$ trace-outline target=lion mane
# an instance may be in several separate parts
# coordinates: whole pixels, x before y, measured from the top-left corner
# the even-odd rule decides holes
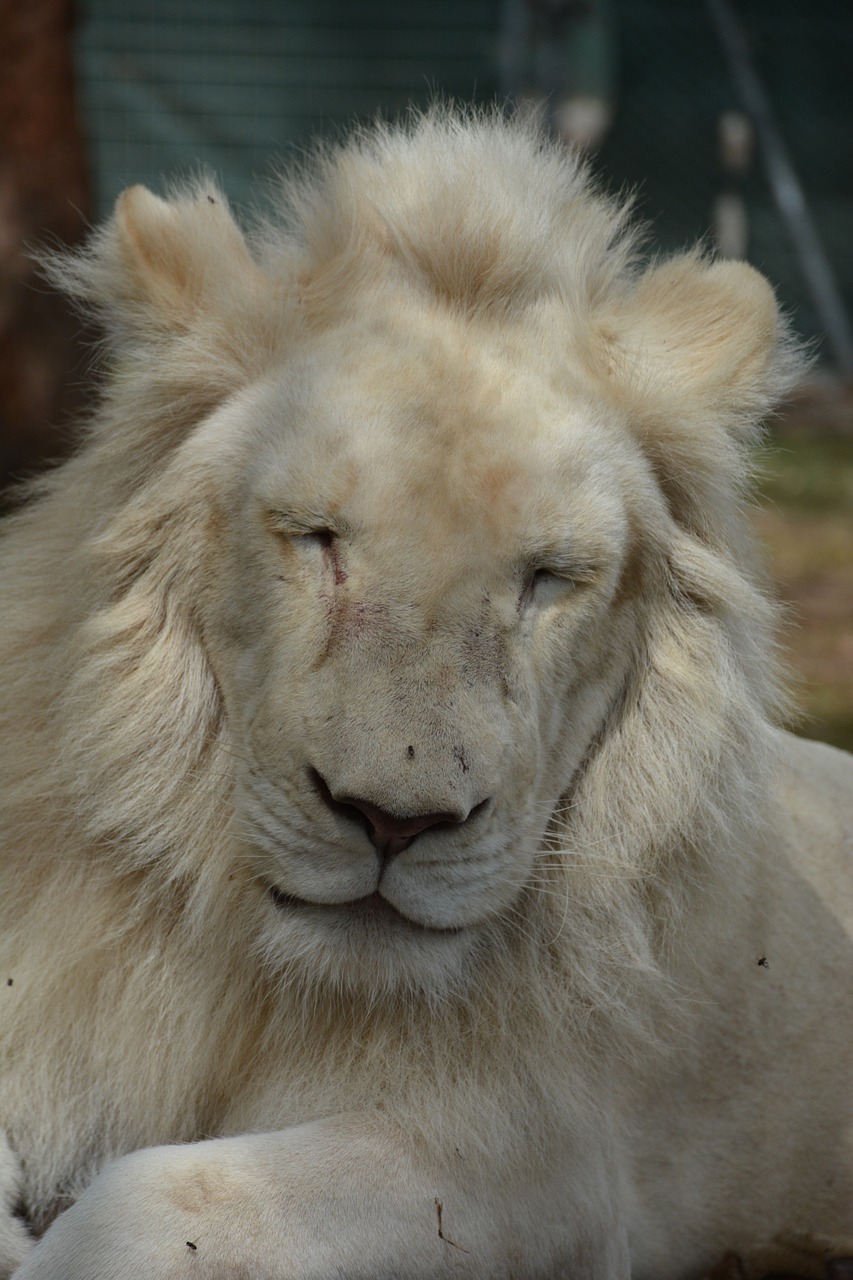
[[[52,275],[101,321],[106,338],[102,397],[73,458],[31,486],[0,543],[4,609],[2,777],[0,1125],[20,1166],[15,1192],[38,1233],[114,1159],[139,1149],[295,1127],[342,1113],[388,1114],[417,1142],[537,1196],[556,1149],[573,1151],[551,1244],[520,1243],[514,1264],[465,1245],[466,1220],[437,1230],[462,1275],[587,1275],[688,1276],[776,1231],[843,1232],[845,1192],[795,1188],[792,1166],[842,1164],[829,1135],[841,1124],[830,1061],[843,1065],[840,1019],[799,1018],[817,988],[770,952],[780,894],[772,867],[813,786],[785,791],[792,742],[774,726],[785,711],[773,637],[776,619],[747,527],[750,461],[762,420],[802,373],[802,358],[766,282],[749,267],[692,252],[648,264],[624,204],[601,194],[582,165],[524,121],[438,109],[403,126],[365,129],[281,181],[274,216],[244,235],[214,183],[200,178],[161,198],[132,187],[84,252],[52,261]],[[375,844],[393,817],[400,878],[363,928],[324,923],[344,898],[329,849],[358,814]],[[732,1136],[764,1131],[747,1077],[770,1045],[773,1087],[795,1091],[803,1115],[768,1175]],[[773,1011],[752,1003],[757,982],[777,989],[778,1018],[812,1040],[809,1061],[784,1076]],[[513,560],[509,543],[554,511],[508,595],[465,585]],[[323,649],[311,602],[315,572],[333,620]],[[277,475],[299,476],[299,513],[269,494]],[[263,537],[280,539],[282,570],[262,579]],[[572,495],[572,527],[555,552],[561,485]],[[829,750],[794,775],[842,776]],[[334,469],[336,524],[317,495]],[[816,1060],[825,1098],[804,1104]],[[386,1258],[364,1275],[410,1274]],[[347,885],[368,875],[353,852]],[[414,840],[399,814],[424,816]],[[469,884],[457,866],[489,863]],[[446,1274],[421,1258],[411,1274]]]

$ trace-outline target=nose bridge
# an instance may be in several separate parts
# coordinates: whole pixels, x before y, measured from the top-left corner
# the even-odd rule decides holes
[[[339,644],[338,655],[343,679],[376,714],[392,716],[402,724],[408,713],[421,723],[427,700],[432,706],[436,719],[444,720],[444,712],[453,706],[463,677],[464,645],[452,629],[433,620],[419,604],[398,605],[347,637]]]
[[[357,721],[342,729],[339,737],[338,786],[348,794],[363,797],[389,813],[442,813],[450,820],[461,821],[476,802],[480,769],[474,766],[473,740],[477,732],[451,692],[441,702],[430,686],[422,686],[417,680],[392,682],[362,710]]]

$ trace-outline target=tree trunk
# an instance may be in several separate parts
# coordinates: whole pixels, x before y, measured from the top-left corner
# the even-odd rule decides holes
[[[72,48],[73,0],[0,0],[0,484],[33,472],[51,458],[62,456],[70,444],[69,418],[86,402],[85,358],[78,322],[63,299],[39,277],[32,255],[40,246],[76,243],[86,230],[90,201],[84,142],[75,102]]]

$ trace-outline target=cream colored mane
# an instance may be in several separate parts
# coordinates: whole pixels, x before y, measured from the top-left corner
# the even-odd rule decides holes
[[[697,928],[697,965],[765,816],[772,722],[781,710],[772,639],[774,612],[763,592],[744,518],[744,488],[760,421],[801,369],[768,287],[746,268],[688,254],[648,269],[640,262],[625,206],[600,195],[579,163],[523,124],[437,111],[401,130],[374,129],[315,157],[300,177],[282,184],[274,217],[244,241],[220,192],[207,179],[176,190],[166,204],[134,188],[84,254],[52,264],[54,276],[102,319],[108,341],[103,399],[75,457],[36,485],[2,540],[4,723],[1,762],[5,853],[0,882],[3,971],[15,979],[2,1033],[13,1082],[3,1116],[13,1147],[29,1151],[26,1196],[35,1219],[55,1213],[58,1186],[73,1195],[111,1153],[252,1127],[254,1110],[281,1124],[388,1099],[427,1140],[451,1123],[465,1152],[501,1144],[501,1113],[540,1106],[543,1094],[592,1099],[602,1072],[614,1074],[682,1021],[690,1003],[668,964],[674,933],[692,920],[700,894],[711,904]],[[200,464],[199,437],[216,446],[209,415],[276,368],[288,351],[388,295],[442,310],[477,333],[519,332],[559,311],[577,374],[628,422],[650,467],[662,516],[635,528],[634,612],[642,633],[625,681],[550,821],[535,860],[535,874],[510,912],[488,922],[472,982],[395,983],[380,962],[351,986],[335,966],[277,965],[242,896],[248,873],[233,815],[234,744],[198,615],[220,502]],[[597,1102],[589,1101],[589,1132],[602,1121]],[[239,1080],[242,1115],[228,1104]],[[81,1094],[80,1080],[109,1082]],[[459,1063],[476,1064],[461,1085]],[[32,1064],[53,1062],[49,1078]]]

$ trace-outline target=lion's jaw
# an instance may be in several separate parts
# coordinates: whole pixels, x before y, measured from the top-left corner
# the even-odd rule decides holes
[[[455,975],[496,923],[510,928],[547,825],[625,681],[627,612],[613,606],[628,555],[623,446],[618,467],[607,456],[615,427],[577,393],[573,402],[510,350],[456,350],[446,322],[425,334],[423,320],[402,338],[388,333],[380,356],[374,333],[364,353],[360,333],[345,330],[328,338],[326,356],[298,359],[229,409],[243,461],[231,470],[240,520],[226,531],[230,578],[213,591],[212,652],[238,766],[235,828],[266,896],[265,949],[284,962],[309,955],[312,974],[328,969],[339,981],[435,987]]]

